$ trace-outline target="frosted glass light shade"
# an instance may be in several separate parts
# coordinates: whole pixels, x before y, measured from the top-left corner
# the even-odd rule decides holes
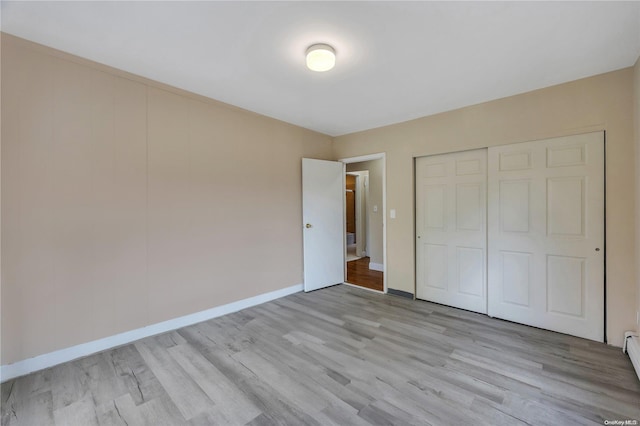
[[[316,44],[309,47],[306,54],[306,63],[308,68],[313,71],[322,72],[332,69],[335,65],[335,51],[331,46],[324,44]]]

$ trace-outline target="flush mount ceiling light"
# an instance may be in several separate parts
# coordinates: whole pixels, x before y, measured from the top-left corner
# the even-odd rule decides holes
[[[335,65],[335,52],[333,48],[326,44],[314,44],[307,49],[306,54],[306,63],[308,68],[313,71],[322,72],[332,69]]]

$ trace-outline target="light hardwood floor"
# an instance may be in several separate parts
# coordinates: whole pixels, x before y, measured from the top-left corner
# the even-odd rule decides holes
[[[616,348],[573,337],[498,320],[445,306],[384,295],[345,286],[337,286],[307,294],[300,293],[226,316],[143,340],[2,384],[2,425],[216,425],[220,424],[359,425],[504,425],[533,424],[538,425],[603,424],[604,420],[640,420],[640,384],[627,357]]]

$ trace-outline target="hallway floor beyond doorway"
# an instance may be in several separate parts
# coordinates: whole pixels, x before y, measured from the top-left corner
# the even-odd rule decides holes
[[[383,272],[368,269],[369,267],[370,257],[364,257],[359,259],[347,262],[347,283],[356,285],[379,291],[384,291],[383,278]]]

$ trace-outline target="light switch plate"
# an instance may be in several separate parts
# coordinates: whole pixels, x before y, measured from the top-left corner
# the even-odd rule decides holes
[[[375,205],[373,207],[373,212],[377,212],[378,211],[378,207],[379,206]]]
[[[395,219],[396,217],[396,211],[395,209],[391,209],[390,212],[390,217],[391,219]]]

